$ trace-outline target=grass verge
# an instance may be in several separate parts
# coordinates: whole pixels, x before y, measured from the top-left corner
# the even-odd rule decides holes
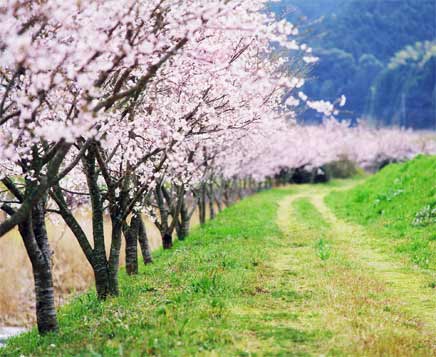
[[[389,250],[406,254],[414,264],[424,268],[436,269],[436,156],[420,156],[415,159],[406,163],[390,165],[358,186],[348,191],[334,192],[327,197],[326,201],[339,217],[365,226],[371,234],[380,238],[379,244]]]
[[[40,337],[35,330],[10,340],[6,348],[0,350],[1,356],[71,356],[75,355],[94,356],[116,356],[123,355],[140,356],[146,354],[167,356],[193,355],[212,352],[224,355],[245,354],[263,343],[255,342],[251,345],[253,333],[259,341],[273,338],[275,334],[286,334],[290,331],[272,331],[251,317],[241,315],[248,305],[257,304],[256,297],[262,294],[262,269],[269,256],[269,252],[280,240],[280,233],[276,223],[277,202],[290,192],[285,190],[273,190],[249,198],[227,209],[202,229],[194,229],[191,236],[184,242],[178,242],[171,251],[158,251],[154,264],[142,268],[138,277],[128,277],[122,272],[120,278],[121,296],[100,303],[96,298],[94,291],[84,294],[60,309],[59,314],[60,333]],[[291,330],[294,340],[305,338],[305,334]]]

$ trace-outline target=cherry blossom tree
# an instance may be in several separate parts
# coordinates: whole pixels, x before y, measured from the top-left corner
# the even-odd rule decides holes
[[[8,0],[0,9],[1,86],[0,127],[1,162],[4,167],[2,181],[13,199],[1,206],[10,217],[0,224],[0,236],[18,225],[33,266],[37,299],[38,327],[42,333],[56,329],[49,246],[45,225],[48,195],[57,203],[57,210],[75,235],[95,273],[98,296],[102,298],[118,292],[117,278],[122,231],[129,237],[141,227],[136,211],[152,192],[160,192],[166,182],[174,182],[181,188],[199,174],[186,174],[198,165],[195,150],[204,150],[197,142],[212,140],[213,134],[245,126],[256,120],[259,113],[253,113],[249,106],[269,105],[267,98],[287,83],[270,76],[273,72],[265,60],[271,40],[289,46],[288,38],[295,30],[293,26],[282,22],[276,25],[272,18],[260,12],[264,1],[248,3],[241,1],[159,1],[139,2],[135,0],[75,2]],[[87,197],[92,208],[93,246],[74,217],[73,210],[77,195]],[[107,208],[112,226],[110,256],[106,257],[103,224],[103,215]],[[177,216],[183,205],[177,204],[173,216]],[[129,214],[136,213],[126,228]],[[64,186],[73,182],[73,189]],[[257,88],[253,95],[250,86]],[[175,222],[167,229],[174,230]],[[177,176],[186,173],[183,179]]]
[[[108,200],[113,227],[111,255],[105,264],[114,283],[109,288],[109,294],[117,291],[116,281],[122,225],[140,197],[149,189],[152,181],[143,180],[140,187],[132,198],[125,199],[133,171],[150,159],[151,173],[160,171],[167,155],[163,154],[161,166],[151,159],[163,150],[159,142],[147,142],[151,138],[145,138],[148,153],[127,161],[115,176],[110,171],[118,157],[129,155],[128,144],[114,140],[112,129],[129,120],[138,125],[134,118],[151,110],[144,103],[151,93],[144,94],[163,66],[179,68],[177,63],[171,65],[171,60],[191,39],[196,44],[184,53],[187,60],[207,62],[208,57],[219,56],[214,48],[208,50],[201,42],[206,42],[210,32],[253,31],[257,23],[251,21],[266,18],[257,14],[261,1],[250,9],[240,1],[212,1],[207,4],[194,1],[173,2],[167,1],[100,1],[63,3],[56,1],[39,2],[12,0],[7,2],[0,8],[1,85],[0,130],[3,173],[3,183],[15,200],[1,207],[11,216],[0,225],[0,236],[18,225],[34,268],[37,297],[38,325],[42,333],[56,329],[49,250],[44,221],[48,190],[52,187],[58,204],[62,202],[60,183],[80,162],[86,178],[94,214],[94,233],[101,235],[103,198],[98,185],[99,175],[103,177],[107,190],[104,197]],[[92,255],[104,255],[100,237],[94,246]],[[81,239],[81,246],[89,253],[89,246]],[[102,265],[93,261],[97,271],[104,269]],[[66,217],[65,205],[59,207]],[[141,118],[147,123],[154,118]],[[241,49],[236,48],[235,59]],[[73,158],[64,165],[67,157]],[[268,31],[264,31],[263,36],[268,37]],[[158,128],[163,123],[156,120]],[[119,148],[126,149],[120,155]],[[71,154],[72,147],[78,149]]]
[[[309,98],[302,92],[304,67],[317,61],[307,46],[296,41],[297,29],[285,20],[279,21],[263,11],[266,0],[211,0],[206,2],[198,0],[123,0],[57,1],[5,0],[0,7],[0,157],[2,188],[0,208],[9,215],[0,225],[0,237],[15,227],[19,230],[32,265],[35,283],[37,323],[41,333],[57,330],[51,267],[51,255],[45,222],[47,214],[60,216],[73,233],[94,273],[97,293],[100,300],[119,293],[118,274],[122,237],[126,239],[126,269],[130,275],[138,272],[138,241],[146,264],[152,260],[142,216],[144,212],[152,218],[161,233],[164,249],[172,248],[174,231],[182,241],[188,235],[191,218],[198,206],[201,224],[205,223],[208,204],[211,219],[215,216],[215,203],[219,209],[260,189],[271,187],[275,176],[289,170],[318,168],[344,155],[364,167],[387,160],[400,160],[434,150],[434,146],[405,131],[375,130],[361,126],[354,128],[333,119],[347,99],[343,96],[334,103]],[[321,127],[298,126],[295,121],[299,106],[303,105],[323,113],[327,119]],[[92,234],[87,235],[74,214],[81,207],[89,207],[92,215]],[[107,254],[104,226],[104,216],[109,215],[111,225],[110,248]]]

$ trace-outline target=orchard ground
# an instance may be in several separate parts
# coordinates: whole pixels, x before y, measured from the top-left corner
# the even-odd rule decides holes
[[[408,163],[389,166],[373,177],[331,182],[326,185],[293,186],[266,191],[246,199],[222,212],[214,221],[194,230],[187,241],[177,243],[172,251],[157,251],[154,264],[142,268],[138,277],[121,276],[121,297],[104,302],[98,302],[92,290],[62,308],[59,314],[60,330],[58,334],[41,337],[34,331],[12,339],[0,355],[69,356],[75,355],[104,356],[133,355],[239,355],[302,356],[309,355],[356,356],[427,356],[436,354],[436,281],[434,237],[431,232],[434,222],[432,214],[426,207],[434,204],[436,188],[432,178],[436,168],[436,158],[420,157]]]

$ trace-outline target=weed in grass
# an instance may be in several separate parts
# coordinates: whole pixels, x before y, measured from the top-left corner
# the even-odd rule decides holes
[[[294,204],[295,211],[298,218],[309,230],[315,232],[320,238],[314,242],[314,246],[317,255],[321,260],[325,261],[329,259],[331,255],[331,246],[326,238],[326,233],[330,227],[329,223],[325,221],[323,217],[309,200],[308,198],[300,198],[295,201]]]
[[[324,261],[329,259],[331,255],[331,249],[329,244],[326,240],[321,238],[316,243],[315,247],[317,251],[319,258]]]
[[[436,282],[432,281],[434,282],[430,282],[428,285],[429,288],[434,289],[436,288]]]

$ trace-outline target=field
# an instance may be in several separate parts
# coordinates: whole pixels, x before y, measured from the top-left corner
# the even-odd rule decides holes
[[[176,243],[174,251],[157,251],[155,263],[142,269],[137,277],[121,276],[121,296],[105,302],[98,302],[93,291],[80,295],[59,311],[60,333],[41,338],[34,331],[11,340],[1,354],[7,356],[142,355],[179,356],[190,355],[289,356],[323,355],[336,356],[428,356],[436,354],[436,302],[434,295],[436,276],[432,259],[434,252],[430,231],[432,222],[415,223],[417,213],[434,199],[434,186],[429,179],[436,162],[435,158],[421,157],[409,163],[387,167],[373,177],[333,182],[325,185],[305,185],[274,189],[250,197],[223,211],[217,219],[195,229],[187,241]],[[427,241],[426,249],[414,249],[416,240],[419,248]],[[423,263],[424,250],[428,260]]]

